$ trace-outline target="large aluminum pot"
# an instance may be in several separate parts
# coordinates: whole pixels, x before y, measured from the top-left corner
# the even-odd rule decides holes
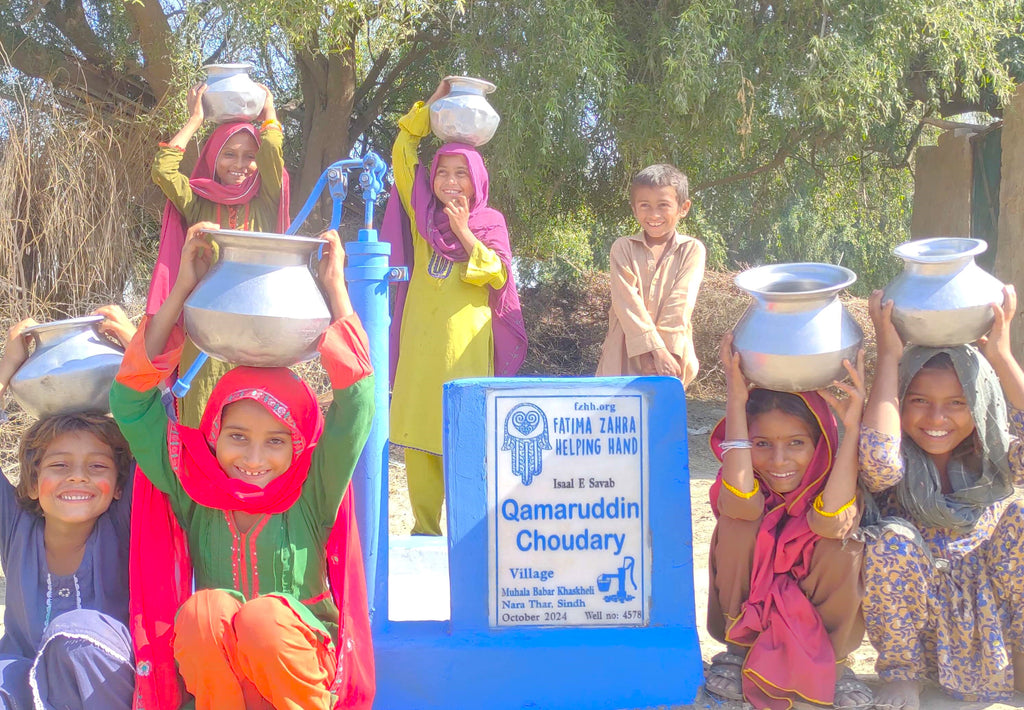
[[[822,263],[792,263],[757,267],[740,273],[735,279],[736,285],[750,294],[754,299],[734,328],[734,347],[740,355],[741,370],[750,381],[759,386],[775,390],[795,392],[821,388],[845,377],[844,358],[854,364],[864,333],[839,300],[838,293],[856,281],[856,274],[847,268]]]
[[[1003,284],[976,264],[974,257],[987,249],[987,243],[982,240],[967,238],[932,238],[906,242],[896,247],[893,252],[904,260],[904,271],[885,287],[883,299],[894,301],[893,323],[905,342],[934,347],[953,346],[973,342],[988,332],[994,321],[991,303],[1002,303]]]
[[[496,86],[488,81],[471,77],[449,76],[444,79],[450,83],[451,89],[447,95],[436,101],[430,107],[430,122],[432,131],[444,142],[458,142],[476,146],[484,145],[493,137],[501,118],[484,96],[494,91]]]
[[[90,410],[109,412],[109,390],[123,358],[123,351],[111,343],[98,332],[96,326],[103,321],[103,316],[89,316],[51,322],[30,327],[23,331],[23,337],[34,343],[34,350],[10,380],[9,387],[13,396],[26,411],[39,418],[51,415]]]
[[[250,78],[249,73],[253,65],[246,63],[235,64],[210,64],[203,67],[207,74],[207,89],[202,98],[205,118],[217,123],[223,123],[235,121],[254,121],[262,110],[266,99],[266,92]]]
[[[319,338],[331,323],[331,313],[309,267],[311,255],[325,240],[284,235],[232,230],[211,230],[207,233],[220,250],[218,259],[187,300],[184,307],[185,330],[201,350],[211,356],[235,364],[255,366],[289,366],[313,356]]]

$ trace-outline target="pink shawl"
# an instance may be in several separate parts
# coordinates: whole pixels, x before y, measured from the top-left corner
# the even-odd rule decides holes
[[[221,124],[210,136],[202,147],[199,157],[190,177],[189,185],[196,196],[214,203],[227,206],[246,205],[259,194],[261,182],[258,172],[241,184],[236,186],[225,185],[216,180],[216,161],[224,145],[230,137],[239,131],[248,131],[260,145],[261,137],[252,124],[244,122]],[[177,276],[187,225],[183,216],[169,199],[164,207],[158,253],[152,276],[147,301],[146,314],[154,315],[169,293]],[[282,189],[278,207],[277,231],[283,233],[289,225],[289,174],[284,170],[282,178]]]
[[[726,632],[727,641],[749,648],[742,672],[743,695],[754,707],[776,710],[789,710],[795,700],[806,700],[828,706],[833,704],[836,675],[834,649],[819,614],[798,585],[808,573],[815,545],[819,538],[809,527],[807,514],[814,500],[821,492],[831,471],[838,440],[838,430],[835,418],[826,402],[815,392],[797,393],[816,417],[822,432],[802,481],[796,490],[783,494],[774,493],[764,480],[759,479],[760,489],[765,495],[765,507],[755,544],[749,596],[736,619]],[[724,418],[711,434],[712,451],[721,461],[725,427]],[[721,470],[709,493],[713,510],[718,517],[718,500],[722,487]]]
[[[422,165],[417,166],[411,200],[417,231],[438,254],[452,261],[465,262],[469,257],[459,240],[453,233],[442,203],[434,196],[432,187],[440,155],[462,155],[466,159],[475,195],[470,207],[469,228],[477,239],[496,253],[506,269],[507,279],[501,289],[489,289],[489,301],[494,349],[494,375],[511,376],[517,373],[525,358],[528,343],[520,302],[513,275],[508,229],[503,214],[488,206],[489,177],[481,156],[475,148],[461,143],[446,143],[435,154],[428,176]],[[405,212],[397,191],[393,186],[381,227],[382,239],[392,244],[392,265],[406,265],[412,271],[414,254],[409,216]],[[393,385],[400,348],[401,323],[408,286],[407,282],[398,285],[390,334],[391,346],[390,380]]]

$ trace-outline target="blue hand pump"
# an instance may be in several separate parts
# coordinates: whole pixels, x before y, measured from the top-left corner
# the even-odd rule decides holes
[[[339,228],[348,191],[348,171],[361,169],[358,182],[365,202],[364,224],[358,233],[358,241],[344,243],[347,259],[345,274],[353,306],[367,332],[371,361],[375,374],[375,414],[368,439],[356,467],[352,481],[356,498],[357,516],[367,582],[370,613],[375,629],[387,621],[387,558],[388,520],[380,512],[387,509],[387,478],[389,423],[389,283],[408,280],[407,267],[389,267],[391,244],[378,241],[378,233],[373,227],[375,201],[383,190],[387,166],[379,155],[371,151],[362,158],[337,161],[324,170],[286,234],[294,234],[308,217],[326,186],[332,200],[331,229]],[[187,392],[193,379],[207,359],[205,352],[200,354],[190,368],[174,385],[173,392],[179,399]],[[382,607],[380,614],[375,613],[378,601]]]

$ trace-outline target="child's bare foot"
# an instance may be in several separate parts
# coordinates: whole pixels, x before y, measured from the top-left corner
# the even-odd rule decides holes
[[[1019,692],[1024,692],[1024,653],[1018,652],[1013,652],[1012,659],[1014,674],[1014,687]]]
[[[918,710],[920,706],[920,696],[921,686],[917,681],[907,680],[905,681],[894,681],[884,684],[875,695],[875,707],[881,710]]]

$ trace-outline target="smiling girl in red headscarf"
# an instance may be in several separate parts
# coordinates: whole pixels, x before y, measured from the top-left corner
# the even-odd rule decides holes
[[[260,117],[262,121],[259,131],[249,122],[226,123],[217,127],[202,146],[199,157],[190,177],[179,171],[185,149],[204,121],[202,98],[207,85],[201,84],[189,90],[187,98],[189,117],[181,129],[166,143],[161,143],[152,168],[152,178],[167,198],[162,220],[159,250],[150,285],[145,313],[154,315],[168,295],[176,279],[186,228],[201,221],[212,222],[225,229],[283,233],[289,225],[289,181],[283,158],[283,136],[271,93],[265,86],[266,98]],[[182,399],[179,415],[183,423],[196,427],[212,387],[229,367],[224,363],[210,359],[193,382],[192,390]],[[189,340],[182,357],[182,369],[188,368],[199,352]]]
[[[138,461],[131,536],[131,624],[137,660],[136,708],[177,710],[182,701],[175,663],[199,710],[242,710],[265,707],[371,708],[374,692],[373,658],[360,549],[348,484],[373,417],[373,382],[365,333],[353,311],[344,282],[344,254],[337,233],[330,231],[318,272],[335,319],[318,347],[335,395],[325,421],[311,388],[287,368],[234,368],[217,383],[198,429],[167,421],[157,386],[176,366],[184,339],[177,325],[184,302],[208,266],[211,248],[196,232],[216,226],[203,222],[190,228],[175,285],[157,313],[145,321],[131,343],[111,393],[111,408]]]
[[[841,401],[825,390],[793,394],[762,389],[749,390],[729,335],[724,336],[720,354],[727,381],[726,417],[713,431],[710,445],[723,464],[710,492],[712,507],[718,521],[711,541],[708,625],[710,634],[729,648],[713,658],[705,686],[713,695],[736,700],[746,699],[756,707],[783,710],[802,704],[869,707],[872,692],[845,667],[845,656],[860,645],[864,630],[860,576],[863,543],[849,539],[859,523],[857,437],[865,396],[863,350],[859,354],[856,368],[844,362],[853,384],[834,383],[849,396]],[[837,425],[829,405],[841,416],[846,434],[840,444]]]

